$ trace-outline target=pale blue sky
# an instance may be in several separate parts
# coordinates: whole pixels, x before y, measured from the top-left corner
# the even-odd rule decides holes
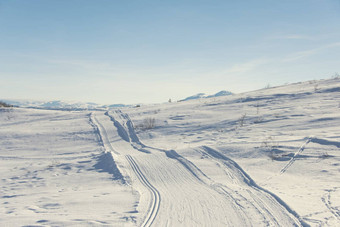
[[[121,103],[143,103],[164,102],[171,98],[175,100],[200,92],[212,94],[222,90],[229,90],[236,93],[262,88],[268,84],[275,85],[312,79],[329,78],[340,70],[340,0],[255,0],[251,1],[179,0],[164,1],[132,0],[29,0],[0,0],[0,99],[68,100],[86,101],[104,104]]]

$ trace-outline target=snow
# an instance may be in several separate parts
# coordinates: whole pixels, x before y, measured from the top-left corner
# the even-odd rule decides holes
[[[138,108],[122,107],[102,111],[98,110],[66,111],[19,108],[0,112],[0,199],[0,226],[67,226],[71,225],[90,226],[340,226],[340,127],[340,78],[326,80],[310,81],[264,89],[247,93],[200,99],[193,99],[185,102],[144,105]],[[155,126],[148,129],[142,126],[147,118],[155,120]]]
[[[203,98],[205,97],[205,93],[198,93],[198,94],[190,96],[182,100],[179,101],[185,101],[198,99]]]
[[[91,102],[74,102],[57,100],[53,101],[46,101],[24,100],[16,100],[6,99],[2,101],[18,107],[22,107],[39,109],[60,110],[105,110],[109,108],[114,108],[129,107],[130,105],[119,104],[103,105]]]
[[[206,98],[220,97],[223,96],[232,95],[232,93],[228,91],[223,91],[225,90],[215,93],[217,94],[207,96]]]
[[[232,93],[228,91],[220,91],[213,95],[207,95],[204,93],[199,93],[195,95],[190,96],[182,100],[179,101],[182,101],[194,100],[196,99],[209,98],[225,96],[232,95]]]
[[[103,149],[98,142],[89,121],[88,113],[77,112],[53,111],[25,109],[14,109],[11,113],[13,118],[1,120],[1,150],[0,163],[1,179],[0,183],[1,191],[0,226],[41,225],[50,225],[54,226],[83,224],[98,226],[107,223],[118,225],[126,225],[125,218],[130,218],[135,211],[134,207],[138,198],[136,193],[132,194],[130,188],[113,181],[112,174],[103,172],[101,164]]]

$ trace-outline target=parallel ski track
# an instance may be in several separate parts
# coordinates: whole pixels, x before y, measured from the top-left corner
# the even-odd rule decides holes
[[[110,151],[118,155],[120,154],[114,149],[113,148],[109,139],[108,136],[107,132],[104,126],[99,122],[95,116],[91,113],[90,117],[90,121],[94,124],[97,129],[97,133],[100,138],[101,141],[105,149],[105,146],[107,146],[109,151]],[[106,150],[105,152],[107,152]]]
[[[290,166],[295,162],[297,156],[305,149],[306,145],[312,141],[313,137],[309,137],[306,141],[299,149],[294,155],[288,163],[281,169],[280,174],[281,174],[285,173]]]
[[[157,189],[152,185],[150,183],[140,169],[137,164],[134,160],[130,155],[125,155],[126,158],[139,179],[143,185],[147,187],[150,191],[152,195],[152,200],[149,211],[142,225],[140,226],[151,226],[155,219],[157,215],[159,209],[161,197]],[[248,186],[256,190],[268,195],[274,201],[279,203],[285,209],[296,218],[296,226],[307,226],[294,211],[290,209],[287,205],[276,196],[261,188],[257,186],[249,176],[235,163],[231,161],[235,168],[240,171],[245,178],[244,180],[247,181]],[[134,131],[132,121],[128,115],[119,110],[115,112],[121,120],[124,120],[123,124],[127,127],[124,134],[128,136],[128,140],[134,149],[139,150],[135,145],[136,144],[141,145],[139,146],[155,149],[147,146],[140,142],[137,136]],[[215,190],[224,192],[226,196],[237,204],[239,199],[248,200],[240,194],[236,192],[238,198],[234,198],[232,194],[225,188],[218,184],[209,185]],[[262,214],[263,221],[268,225],[271,223],[275,225],[280,225],[274,216],[271,216],[270,220],[266,219],[269,217],[267,217]],[[254,200],[258,203],[261,209],[265,210],[268,214],[272,215],[270,211],[266,207],[261,199],[255,196]],[[179,158],[177,153],[173,154],[173,152],[165,151],[168,156]],[[250,202],[250,204],[261,214],[262,212],[255,205]],[[116,121],[114,117],[107,112],[106,114],[111,118],[111,121]],[[199,180],[203,180],[202,179],[194,174]],[[243,216],[247,216],[243,211]],[[213,159],[212,155],[208,155]],[[187,170],[189,168],[186,166]]]
[[[148,227],[152,225],[159,211],[161,199],[161,196],[159,192],[149,181],[141,170],[136,162],[131,155],[124,155],[133,170],[142,184],[150,191],[152,198],[150,205],[149,211],[144,220],[141,226],[144,227]],[[111,115],[107,112],[105,113],[110,119],[114,124],[123,140],[130,143],[130,144],[134,149],[139,150],[134,144],[135,143],[143,146],[139,140],[132,127],[132,123],[127,114],[124,114],[119,110],[115,112],[127,122],[123,125],[119,122]],[[124,125],[128,126],[126,131]],[[110,146],[112,149],[111,143]]]
[[[148,188],[151,193],[152,197],[152,202],[148,213],[142,225],[140,226],[145,227],[151,226],[155,219],[158,213],[160,205],[161,199],[160,193],[159,192],[148,180],[140,169],[136,162],[135,161],[130,155],[125,156],[130,165],[142,184],[146,187]]]

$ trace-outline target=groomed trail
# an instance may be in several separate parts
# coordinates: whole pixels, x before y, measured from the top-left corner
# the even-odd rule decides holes
[[[150,207],[150,210],[142,225],[141,224],[142,227],[151,226],[157,215],[159,208],[161,199],[160,194],[156,188],[152,185],[150,184],[148,180],[144,175],[139,168],[139,167],[132,157],[130,155],[126,155],[126,159],[127,159],[130,165],[139,179],[143,184],[143,185],[149,189],[152,195],[152,203]]]
[[[309,226],[301,221],[300,217],[279,198],[274,194],[258,186],[238,164],[212,148],[208,147],[193,148],[182,153],[174,150],[164,150],[148,146],[142,143],[134,130],[133,123],[128,115],[118,110],[113,112],[98,112],[93,117],[93,121],[99,128],[98,132],[103,141],[105,147],[112,151],[113,160],[121,171],[123,176],[132,187],[139,192],[140,198],[137,209],[138,215],[137,226],[250,226]],[[197,154],[190,157],[184,154]],[[200,157],[204,155],[204,160]]]

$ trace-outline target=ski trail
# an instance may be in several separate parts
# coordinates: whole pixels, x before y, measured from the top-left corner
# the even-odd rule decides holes
[[[183,157],[184,156],[179,155],[176,151],[172,150],[168,151],[164,150],[160,150],[160,151],[165,152],[166,156],[172,159],[174,159],[180,163],[196,178],[200,181],[204,183],[206,183],[206,179],[210,180],[200,169],[191,162]]]
[[[126,124],[128,130],[127,131],[132,142],[137,144],[143,147],[145,147],[145,146],[139,139],[134,129],[134,127],[133,123],[130,118],[128,114],[124,113],[123,114],[121,110],[117,110],[116,113],[120,114],[126,122],[125,124]]]
[[[108,111],[104,113],[106,114],[104,115],[107,115],[113,123],[114,125],[117,129],[118,133],[121,138],[127,142],[130,142],[130,140],[129,136],[124,127],[121,123],[111,116]]]
[[[110,119],[114,124],[114,125],[117,129],[119,136],[124,140],[129,143],[135,149],[142,152],[146,153],[150,153],[151,152],[144,148],[148,147],[141,143],[135,132],[133,124],[128,115],[123,113],[119,110],[115,110],[115,117],[112,116],[108,111],[105,113]]]
[[[141,226],[146,227],[151,226],[155,219],[158,213],[160,205],[161,197],[159,192],[150,182],[145,175],[141,170],[136,162],[131,155],[124,155],[126,160],[141,183],[150,193],[151,197],[151,201],[147,213]],[[101,144],[105,150],[105,154],[109,154],[111,156],[105,158],[105,160],[109,159],[113,162],[115,169],[114,171],[120,173],[118,167],[117,167],[112,154],[114,153],[121,156],[119,152],[114,149],[111,143],[107,132],[105,128],[95,116],[92,112],[89,116],[90,122],[99,138]],[[104,115],[108,116],[110,120],[116,128],[119,135],[123,141],[128,142],[132,145],[131,139],[130,139],[129,134],[125,129],[124,124],[122,124],[107,112]],[[123,183],[126,183],[125,179],[122,176],[122,174],[120,174]],[[126,152],[123,148],[120,152]]]
[[[104,156],[103,156],[106,162],[109,162],[107,166],[109,166],[109,168],[108,172],[113,173],[115,177],[115,179],[121,180],[121,182],[125,185],[126,181],[124,177],[118,167],[113,156],[113,152],[114,153],[119,156],[119,153],[114,150],[108,138],[107,132],[106,131],[102,124],[97,120],[93,113],[91,113],[87,116],[89,116],[89,121],[90,125],[94,128],[95,133],[98,137],[99,141],[101,145],[104,149]],[[99,167],[102,168],[102,166]]]
[[[295,162],[297,156],[305,149],[306,145],[312,141],[313,137],[309,137],[306,141],[299,149],[290,160],[281,170],[280,173],[281,174],[285,173],[290,166]]]
[[[215,160],[220,163],[227,168],[225,173],[231,178],[233,183],[244,189],[247,185],[249,188],[244,195],[236,191],[231,190],[228,186],[228,184],[217,184],[217,186],[224,191],[227,195],[231,197],[240,204],[242,203],[247,207],[251,206],[255,210],[257,211],[267,225],[271,225],[268,223],[274,223],[279,226],[281,224],[277,222],[277,218],[273,212],[273,207],[281,205],[282,209],[292,216],[291,218],[295,219],[295,224],[297,225],[308,226],[297,213],[293,210],[283,201],[279,197],[273,193],[257,185],[253,179],[234,161],[215,150],[207,146],[203,146],[202,149],[197,150],[206,155],[213,160]],[[243,183],[245,186],[242,186]],[[249,197],[250,194],[250,198],[245,197]],[[252,201],[250,201],[251,197]]]
[[[150,182],[146,176],[141,170],[139,166],[135,160],[130,154],[126,154],[125,157],[138,179],[145,188],[150,192],[151,198],[150,204],[147,213],[141,226],[148,227],[152,225],[159,211],[161,199],[161,196],[159,192]],[[115,112],[115,116],[113,116],[107,111],[104,115],[108,116],[113,123],[117,130],[118,135],[120,136],[122,140],[130,144],[133,149],[131,150],[136,150],[141,151],[144,153],[151,153],[143,149],[145,147],[139,140],[134,131],[132,123],[130,119],[124,114],[119,110]],[[125,151],[123,152],[128,152],[128,147],[119,147]],[[137,147],[136,143],[143,147]]]
[[[125,153],[125,157],[140,182],[150,192],[151,197],[145,217],[142,222],[142,226],[159,225],[173,223],[177,223],[177,225],[186,226],[194,223],[198,225],[207,225],[213,220],[217,220],[221,226],[235,226],[237,222],[243,226],[250,226],[261,223],[267,226],[307,226],[294,211],[289,208],[284,202],[275,195],[259,187],[238,164],[220,153],[208,147],[200,149],[212,160],[218,160],[227,174],[227,183],[216,182],[193,162],[184,157],[173,150],[164,150],[147,146],[142,143],[135,132],[130,116],[119,111],[104,113],[109,117],[116,127],[121,140],[116,142],[118,147]],[[135,151],[140,151],[144,149],[143,153]]]
[[[340,225],[340,210],[335,207],[332,206],[331,199],[331,192],[335,192],[336,189],[332,189],[334,190],[327,190],[327,193],[321,198],[323,203],[324,203],[327,208],[338,221]]]
[[[151,226],[155,219],[158,213],[160,205],[161,197],[159,192],[148,180],[140,169],[136,162],[135,161],[130,155],[125,156],[133,170],[142,184],[149,190],[152,195],[152,201],[149,210],[149,212],[141,226],[146,227]]]
[[[90,124],[94,126],[95,128],[95,130],[101,141],[105,149],[105,152],[110,151],[118,155],[120,154],[114,149],[113,148],[109,139],[108,136],[107,132],[105,128],[96,118],[93,114],[92,112],[90,115]]]
[[[120,110],[116,110],[115,112],[117,116],[116,117],[123,121],[123,124],[117,123],[117,125],[121,125],[122,126],[117,130],[124,130],[124,132],[120,134],[128,135],[128,139],[125,141],[129,141],[132,147],[137,150],[141,151],[145,153],[152,153],[148,150],[146,150],[146,148],[157,151],[163,152],[167,155],[166,156],[172,159],[174,159],[181,163],[191,174],[195,176],[198,180],[203,181],[204,178],[207,178],[207,176],[191,162],[186,159],[175,151],[173,150],[165,150],[148,146],[142,143],[139,139],[134,129],[133,123],[132,122],[128,114],[124,113]],[[108,112],[105,114],[108,115],[112,121],[117,122],[117,120]],[[126,131],[122,125],[126,126],[127,130]]]

